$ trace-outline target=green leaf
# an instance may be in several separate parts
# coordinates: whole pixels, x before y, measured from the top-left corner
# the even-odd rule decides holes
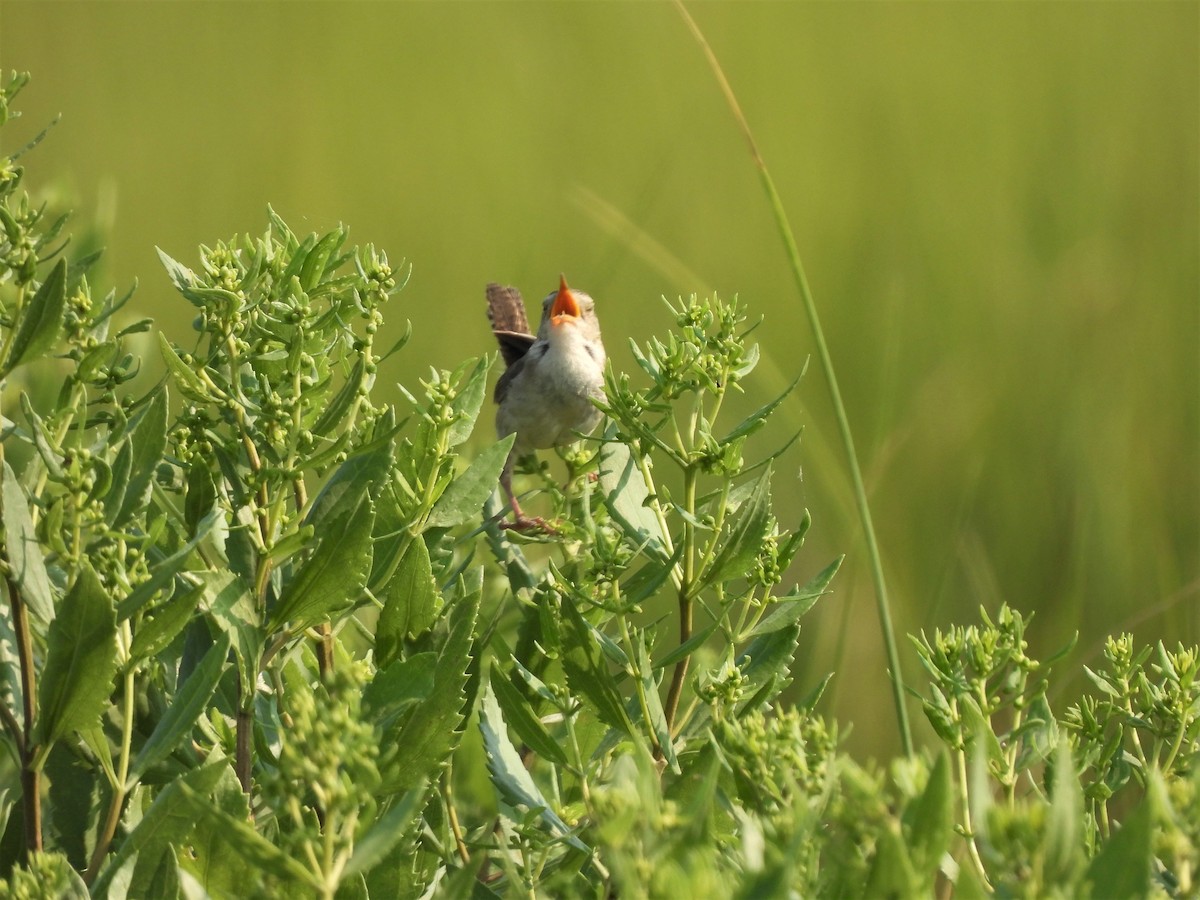
[[[110,784],[90,765],[85,764],[76,748],[65,742],[59,742],[50,753],[43,770],[49,783],[48,803],[43,799],[43,808],[47,813],[47,843],[66,854],[73,865],[81,870],[86,868],[103,810],[107,809],[111,796]]]
[[[658,684],[654,676],[645,642],[644,632],[638,631],[635,646],[637,668],[639,672],[646,708],[643,712],[648,718],[646,724],[652,733],[665,761],[674,773],[679,774],[680,768],[669,727],[658,690]]]
[[[572,692],[588,700],[604,722],[624,735],[633,735],[634,728],[612,675],[586,621],[582,615],[568,599],[564,598],[561,604],[563,615],[569,626],[563,633],[564,643],[562,665]]]
[[[144,411],[132,435],[133,453],[129,480],[121,507],[114,524],[118,526],[127,521],[134,512],[145,507],[156,471],[166,446],[168,397],[166,387],[157,392]]]
[[[130,649],[130,662],[135,663],[153,656],[168,646],[189,622],[204,590],[198,586],[189,590],[182,591],[156,609],[152,618],[143,619],[134,636]]]
[[[372,680],[363,688],[362,699],[364,714],[372,719],[382,731],[388,730],[402,712],[414,704],[427,700],[433,689],[438,655],[432,652],[422,652],[405,659],[395,660],[383,668],[378,668]]]
[[[653,556],[661,561],[669,560],[672,554],[667,550],[669,543],[658,517],[649,506],[650,495],[643,475],[626,445],[615,441],[607,441],[600,446],[599,480],[606,506],[629,540],[636,547],[644,547]]]
[[[22,392],[20,396],[20,402],[23,413],[30,424],[34,445],[48,472],[55,481],[63,482],[66,476],[61,464],[62,451],[54,445],[43,421],[34,410],[26,393]]]
[[[30,514],[27,497],[6,459],[3,463],[2,507],[4,534],[4,553],[11,571],[10,578],[20,592],[21,597],[34,617],[44,624],[51,622],[55,615],[54,596]]]
[[[304,524],[312,524],[323,537],[333,523],[351,513],[359,504],[364,491],[368,496],[375,497],[388,480],[394,453],[393,437],[389,436],[373,441],[348,458],[335,470],[316,497],[309,512],[304,519]]]
[[[205,796],[213,790],[229,767],[225,760],[218,759],[192,771],[169,783],[163,788],[140,820],[105,863],[92,887],[92,897],[107,898],[109,888],[118,873],[135,859],[144,859],[153,865],[171,845],[182,842],[193,829],[196,820],[187,804],[181,803],[181,795],[185,788]]]
[[[177,551],[169,556],[161,559],[152,559],[151,576],[117,605],[117,621],[124,621],[142,608],[181,572],[191,554],[217,523],[221,513],[214,509],[198,526],[195,536]]]
[[[804,371],[775,399],[752,413],[724,437],[720,442],[723,445],[752,434],[764,425],[766,420],[796,387],[804,375]],[[804,369],[808,368],[806,363]]]
[[[328,437],[336,431],[349,412],[363,385],[363,378],[365,367],[365,360],[360,357],[336,394],[324,408],[310,429],[314,435]]]
[[[468,666],[470,662],[473,632],[482,596],[481,589],[476,589],[459,598],[452,606],[448,618],[448,632],[438,651],[433,688],[426,701],[415,706],[410,714],[384,734],[384,745],[396,746],[397,753],[384,780],[382,793],[395,793],[410,789],[422,778],[427,777],[442,763],[458,743],[465,714],[464,708]]]
[[[733,522],[729,526],[728,535],[709,568],[701,577],[702,583],[706,585],[732,580],[745,574],[757,557],[762,542],[770,523],[770,480],[772,471],[769,465],[755,483],[749,497],[739,508]]]
[[[177,692],[153,731],[132,764],[126,789],[130,789],[149,768],[169,756],[194,726],[198,717],[203,714],[224,671],[231,644],[229,634],[223,634],[208,651]]]
[[[333,254],[345,239],[345,232],[341,227],[327,233],[305,257],[299,273],[299,279],[302,287],[307,293],[317,287],[325,273],[326,266]]]
[[[771,632],[790,625],[797,621],[811,609],[819,598],[826,590],[829,583],[844,559],[844,555],[837,558],[803,587],[793,593],[774,599],[770,612],[753,628],[744,636],[748,638]]]
[[[227,847],[239,856],[251,871],[258,871],[269,874],[288,882],[295,882],[315,891],[321,887],[314,874],[297,861],[260,835],[250,823],[216,807],[201,794],[183,782],[174,782],[172,786],[178,786],[178,804],[188,811],[198,826],[206,825],[220,830],[227,839]]]
[[[419,536],[411,540],[395,573],[384,588],[382,600],[384,604],[379,616],[375,636],[375,646],[377,665],[386,666],[397,657],[407,637],[415,637],[431,627],[443,602],[433,577],[428,550],[423,539]]]
[[[214,399],[207,385],[196,372],[181,359],[163,333],[159,331],[158,336],[161,355],[184,395],[189,399],[204,404],[212,403]]]
[[[427,527],[453,527],[469,520],[479,518],[485,501],[496,487],[515,438],[514,434],[503,438],[480,453],[462,473],[456,476],[433,506],[426,522]]]
[[[207,610],[221,629],[229,634],[237,661],[240,676],[244,683],[252,684],[257,677],[259,660],[263,650],[265,639],[254,600],[249,588],[241,577],[230,571],[205,571],[197,574],[201,581],[201,607]]]
[[[1084,831],[1085,809],[1083,791],[1066,734],[1059,735],[1050,775],[1050,801],[1045,832],[1045,883],[1051,885],[1074,885],[1087,862]]]
[[[1156,787],[1161,778],[1153,772],[1147,792],[1136,808],[1127,816],[1122,824],[1102,846],[1087,869],[1086,880],[1091,886],[1093,897],[1143,898],[1151,896],[1153,882]]]
[[[938,756],[924,789],[904,810],[902,821],[903,834],[909,850],[909,857],[917,876],[928,890],[932,890],[942,857],[948,848],[954,832],[953,788],[948,754],[943,750]]]
[[[210,470],[208,460],[198,456],[191,462],[187,477],[187,490],[184,507],[185,521],[190,533],[195,533],[200,523],[212,512],[217,499],[216,486]]]
[[[38,743],[45,749],[69,732],[90,727],[101,714],[111,693],[113,677],[116,671],[116,619],[113,604],[92,568],[85,562],[81,567],[75,583],[64,597],[59,613],[48,629],[46,660],[39,686],[39,716],[37,722]]]
[[[61,257],[29,302],[24,306],[19,324],[15,326],[16,332],[11,344],[8,357],[0,371],[1,380],[27,359],[37,357],[54,346],[62,326],[65,307],[66,260]]]
[[[125,495],[132,472],[133,459],[132,440],[127,437],[120,442],[118,451],[112,465],[111,484],[109,489],[104,498],[105,521],[110,527],[114,527],[122,508]]]
[[[789,671],[797,645],[800,627],[797,623],[790,626],[755,637],[737,657],[736,663],[742,670],[747,680],[748,690],[758,690],[744,708],[750,708],[774,697],[790,682]]]
[[[427,782],[421,780],[393,804],[355,843],[353,853],[343,873],[344,878],[367,872],[380,863],[405,836],[408,829],[413,826],[426,802]]]
[[[490,684],[484,686],[480,708],[479,723],[493,784],[507,805],[540,812],[541,821],[552,834],[565,839],[568,844],[586,853],[591,852],[555,812],[533,780],[508,736],[506,724],[492,688]]]
[[[457,418],[448,430],[447,437],[450,448],[458,446],[470,437],[484,400],[486,392],[486,384],[492,357],[484,356],[477,361],[466,383],[458,392],[451,402],[451,410],[457,414]],[[468,360],[462,367],[470,365],[472,361]]]
[[[687,640],[676,646],[653,665],[657,669],[673,665],[690,656],[714,634],[719,625],[719,621],[713,621],[706,627],[693,633]]]
[[[285,590],[280,602],[271,613],[268,624],[268,632],[274,632],[290,621],[293,632],[304,629],[351,607],[362,598],[371,566],[372,554],[371,534],[374,521],[373,508],[364,491],[361,499],[342,529],[330,528],[322,538],[313,554],[304,564]]]
[[[134,896],[152,897],[156,900],[175,900],[181,896],[178,858],[174,848],[168,845],[165,851],[157,861],[157,865],[149,873],[144,882],[136,878],[130,885],[136,892]]]
[[[921,896],[920,884],[908,855],[906,847],[894,825],[887,823],[877,833],[874,859],[862,897],[904,898]]]
[[[549,733],[530,707],[530,703],[503,673],[493,665],[490,674],[491,688],[504,714],[505,720],[509,722],[521,740],[542,757],[560,766],[568,766],[568,760],[561,746]]]

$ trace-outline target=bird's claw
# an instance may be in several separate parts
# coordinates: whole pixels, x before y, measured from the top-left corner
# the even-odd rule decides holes
[[[524,534],[539,532],[552,535],[560,533],[555,528],[540,517],[527,517],[523,515],[517,515],[512,522],[503,521],[498,524],[502,530],[509,530]]]

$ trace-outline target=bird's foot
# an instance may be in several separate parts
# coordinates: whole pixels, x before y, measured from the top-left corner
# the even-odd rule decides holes
[[[503,530],[511,530],[522,534],[539,533],[554,535],[559,533],[555,528],[540,517],[529,517],[517,514],[512,521],[501,521],[498,526]]]

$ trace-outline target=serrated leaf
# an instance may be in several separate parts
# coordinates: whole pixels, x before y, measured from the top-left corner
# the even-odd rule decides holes
[[[480,706],[479,723],[493,785],[508,805],[540,812],[540,818],[550,833],[562,838],[573,847],[586,853],[591,852],[555,812],[533,780],[508,736],[505,720],[490,684],[484,686]]]
[[[797,623],[788,627],[755,637],[736,658],[736,663],[742,670],[749,690],[758,689],[757,693],[745,707],[750,708],[772,698],[790,682],[789,671],[797,645],[800,628]]]
[[[381,793],[395,793],[410,789],[442,763],[458,743],[464,718],[465,688],[474,628],[482,595],[480,590],[472,590],[454,603],[448,616],[448,632],[438,651],[433,688],[425,702],[419,704],[394,728],[384,734],[384,746],[396,746],[397,754],[381,789]]]
[[[395,573],[384,588],[383,605],[376,628],[375,645],[377,664],[385,667],[397,657],[406,637],[414,637],[431,627],[443,602],[433,577],[428,550],[423,539],[419,536],[411,539]]]
[[[229,634],[223,633],[208,651],[177,692],[164,714],[132,763],[126,788],[130,789],[150,767],[169,756],[194,726],[197,719],[205,710],[224,671],[231,644]]]
[[[168,397],[165,386],[149,403],[131,436],[132,444],[132,457],[129,478],[120,509],[113,524],[120,526],[137,510],[144,508],[149,496],[156,469],[161,460],[166,446]]]
[[[8,357],[0,371],[0,380],[5,377],[24,361],[41,355],[55,344],[62,326],[65,307],[66,260],[60,258],[28,303],[24,307],[11,344]]]
[[[275,632],[287,622],[295,632],[304,629],[349,608],[362,598],[371,566],[374,511],[364,491],[363,496],[342,529],[328,528],[313,554],[302,566],[284,592],[268,621],[268,632]]]
[[[40,546],[37,540],[26,496],[14,472],[5,459],[3,463],[2,508],[4,532],[5,555],[11,571],[10,578],[20,591],[21,597],[34,617],[44,624],[51,622],[55,616],[54,597]]]
[[[530,703],[501,671],[494,664],[489,675],[491,687],[506,720],[525,744],[542,757],[560,766],[568,765],[567,757],[561,746],[549,733],[530,707]]]
[[[626,445],[618,442],[604,442],[600,449],[599,478],[605,501],[610,513],[634,546],[643,547],[660,562],[670,559],[669,544],[659,519],[649,507],[650,495],[642,474]]]
[[[748,499],[739,508],[733,521],[729,526],[728,535],[707,571],[701,575],[701,582],[706,585],[732,580],[745,574],[757,557],[762,542],[770,523],[770,480],[772,471],[769,465],[756,482]]]
[[[83,562],[75,583],[63,598],[59,614],[48,627],[46,660],[39,684],[38,742],[46,748],[71,731],[90,727],[102,712],[110,695],[116,668],[116,618],[112,601],[89,564]]]
[[[480,517],[485,502],[497,485],[516,435],[512,434],[505,437],[481,452],[462,473],[456,476],[435,503],[426,522],[428,528],[449,528]]]

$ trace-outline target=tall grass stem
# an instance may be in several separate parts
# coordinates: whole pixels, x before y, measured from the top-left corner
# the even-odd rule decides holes
[[[736,97],[712,48],[681,0],[675,0],[679,12],[704,53],[736,120],[746,139],[776,220],[813,334],[820,363],[825,376],[849,467],[854,495],[865,538],[875,591],[877,611],[889,666],[899,730],[904,752],[910,756],[914,753],[902,674],[892,621],[881,557],[847,414],[842,399],[833,364],[822,330],[816,305],[810,290],[792,230],[779,194]]]

